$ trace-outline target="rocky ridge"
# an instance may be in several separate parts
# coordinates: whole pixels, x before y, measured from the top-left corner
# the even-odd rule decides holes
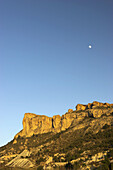
[[[38,115],[31,113],[25,113],[23,120],[23,130],[22,130],[14,136],[16,137],[14,138],[23,137],[29,137],[33,135],[47,133],[51,132],[58,133],[67,129],[75,124],[75,122],[78,122],[82,120],[86,117],[89,117],[98,118],[105,114],[108,115],[110,115],[113,111],[113,104],[106,103],[102,103],[95,101],[92,103],[88,103],[88,105],[79,104],[76,106],[76,110],[74,111],[71,109],[69,109],[67,113],[61,116],[60,115],[56,115],[52,117],[50,117],[43,115]],[[103,108],[105,109],[102,109]]]

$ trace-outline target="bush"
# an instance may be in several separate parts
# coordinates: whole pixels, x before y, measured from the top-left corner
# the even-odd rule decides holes
[[[103,126],[103,129],[106,129],[110,127],[110,125],[106,124]]]
[[[110,165],[110,162],[107,156],[105,156],[105,158],[102,162],[102,166],[101,164],[102,170],[108,170]]]
[[[43,170],[43,166],[38,166],[37,170]]]
[[[69,162],[65,165],[66,170],[72,170],[74,168],[72,164]]]
[[[55,162],[60,162],[60,157],[54,156],[53,159]]]
[[[113,150],[110,150],[109,154],[108,152],[108,157],[113,157]]]
[[[21,156],[21,158],[24,158],[24,156]]]
[[[80,169],[79,163],[77,162],[75,162],[73,166],[73,169],[78,170],[76,169]]]
[[[99,170],[109,170],[109,167],[105,164],[101,165],[98,169]]]
[[[66,156],[66,161],[70,162],[70,161],[74,159],[74,156],[68,153]]]
[[[44,158],[40,157],[37,161],[36,159],[36,164],[40,164],[40,162],[44,162],[46,160]]]

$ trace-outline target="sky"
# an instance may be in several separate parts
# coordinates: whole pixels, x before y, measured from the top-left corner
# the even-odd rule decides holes
[[[113,0],[35,0],[0,0],[0,147],[13,139],[14,135],[22,129],[22,120],[24,116],[24,113],[34,113],[42,115],[52,116],[57,114],[61,115],[66,113],[70,109],[75,110],[75,107],[78,103],[85,104],[95,101],[113,103]],[[88,48],[90,44],[93,48]]]

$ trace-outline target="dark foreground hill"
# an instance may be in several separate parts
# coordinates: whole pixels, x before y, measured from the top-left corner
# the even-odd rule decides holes
[[[46,169],[60,170],[71,169],[99,169],[107,169],[113,169],[113,164],[112,166],[113,158],[113,104],[94,102],[87,105],[78,104],[75,111],[69,109],[67,113],[62,116],[56,115],[51,118],[46,116],[42,116],[30,113],[25,113],[23,121],[23,130],[18,133],[11,142],[4,146],[0,148],[0,169]]]

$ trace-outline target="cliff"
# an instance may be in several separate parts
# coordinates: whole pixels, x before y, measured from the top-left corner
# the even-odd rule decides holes
[[[87,105],[79,104],[76,106],[76,110],[69,109],[68,112],[61,116],[57,115],[50,117],[42,115],[38,115],[31,113],[25,113],[23,120],[23,129],[16,135],[14,139],[4,146],[0,148],[0,169],[8,169],[13,167],[14,169],[18,168],[27,169],[52,169],[56,168],[61,169],[62,165],[64,170],[68,164],[66,163],[70,162],[74,169],[92,169],[92,167],[102,169],[103,162],[106,155],[109,159],[109,164],[106,165],[108,170],[108,167],[112,166],[113,156],[113,104],[106,103],[102,103],[94,101],[93,103],[88,103]]]
[[[51,132],[58,133],[67,129],[72,126],[73,126],[78,123],[76,122],[82,121],[85,117],[89,117],[98,118],[105,114],[107,115],[112,113],[113,111],[113,104],[106,103],[102,103],[94,101],[93,103],[88,103],[88,105],[79,104],[76,106],[76,110],[74,111],[71,109],[69,109],[67,113],[61,116],[60,115],[56,115],[52,117],[50,117],[42,115],[38,115],[31,113],[25,113],[23,120],[23,130],[22,130],[14,136],[16,137],[14,138],[18,138],[19,136],[24,137],[29,137],[33,135],[46,133]]]

